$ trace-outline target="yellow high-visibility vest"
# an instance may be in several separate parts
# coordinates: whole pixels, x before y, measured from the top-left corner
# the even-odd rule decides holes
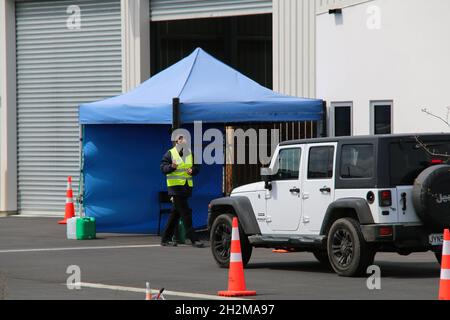
[[[167,181],[167,187],[181,186],[185,186],[187,179],[189,187],[193,187],[193,181],[192,177],[187,172],[187,170],[193,167],[193,157],[191,153],[187,156],[185,161],[181,158],[176,148],[174,146],[170,151],[172,158],[176,163],[178,165],[176,170],[171,173],[166,175]]]

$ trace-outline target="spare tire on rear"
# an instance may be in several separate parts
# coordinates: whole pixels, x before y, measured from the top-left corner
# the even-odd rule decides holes
[[[430,167],[422,172],[415,181],[412,195],[414,208],[424,224],[432,232],[442,232],[444,228],[448,228],[450,225],[450,165],[439,165]]]

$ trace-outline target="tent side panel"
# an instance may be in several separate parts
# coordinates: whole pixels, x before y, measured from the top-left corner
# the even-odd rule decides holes
[[[85,193],[84,200],[86,215],[97,219],[97,228],[99,233],[156,233],[159,213],[158,192],[167,190],[165,178],[161,173],[159,168],[162,155],[171,147],[168,131],[170,126],[160,125],[85,125],[84,158]],[[195,185],[194,194],[190,202],[193,212],[194,226],[198,228],[206,226],[207,216],[207,206],[210,200],[216,198],[222,194],[222,166],[210,166],[202,165],[200,175],[194,179]]]

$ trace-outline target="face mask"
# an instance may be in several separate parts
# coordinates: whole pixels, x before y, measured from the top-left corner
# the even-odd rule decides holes
[[[191,152],[186,143],[182,143],[184,144],[178,144],[177,143],[176,148],[178,152],[183,154],[182,157],[184,160],[189,154],[190,156]]]

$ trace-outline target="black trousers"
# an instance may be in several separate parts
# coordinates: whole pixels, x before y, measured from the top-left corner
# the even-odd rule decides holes
[[[186,237],[193,242],[198,241],[197,237],[192,226],[192,212],[189,206],[188,201],[188,197],[182,196],[173,196],[173,207],[169,217],[164,231],[162,237],[162,241],[170,241],[172,238],[178,225],[180,217],[182,218],[186,231]]]

